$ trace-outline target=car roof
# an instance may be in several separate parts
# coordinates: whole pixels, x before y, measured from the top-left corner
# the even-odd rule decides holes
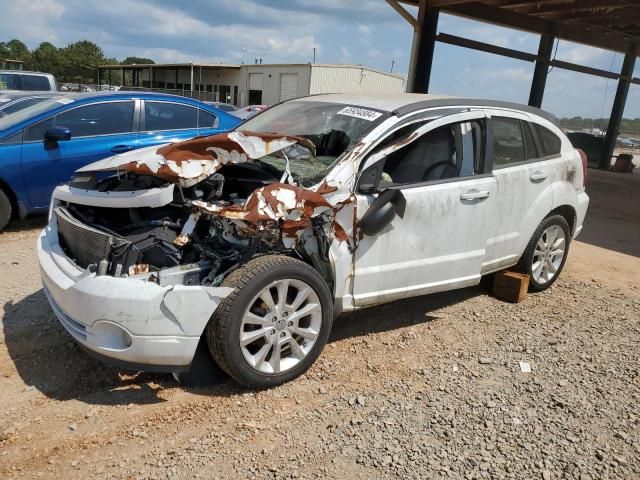
[[[15,99],[29,97],[44,97],[63,96],[67,95],[63,92],[55,91],[31,91],[9,90],[0,90],[0,98],[9,99]]]
[[[50,77],[54,76],[52,74],[44,72],[31,71],[25,70],[0,70],[0,73],[3,74],[25,75],[37,75]]]
[[[395,94],[321,94],[302,98],[297,100],[310,101],[316,101],[345,104],[385,111],[401,117],[423,109],[448,107],[457,108],[478,107],[507,109],[535,114],[557,124],[558,120],[555,116],[543,110],[525,105],[509,102],[494,100],[467,98],[442,95],[407,93],[397,93]]]
[[[69,98],[76,100],[83,100],[89,98],[105,98],[110,97],[117,98],[121,97],[140,98],[163,98],[183,101],[191,103],[204,103],[199,100],[184,96],[161,93],[142,91],[129,91],[123,90],[115,91],[107,90],[105,91],[100,91],[76,93],[71,93],[67,94]]]

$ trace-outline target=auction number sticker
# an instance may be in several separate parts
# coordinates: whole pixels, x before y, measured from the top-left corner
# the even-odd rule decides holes
[[[371,121],[375,120],[381,116],[382,116],[382,113],[370,110],[364,108],[350,107],[346,107],[341,110],[337,112],[337,114],[349,116],[366,120]]]

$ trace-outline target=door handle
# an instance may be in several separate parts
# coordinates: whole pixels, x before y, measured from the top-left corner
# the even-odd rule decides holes
[[[540,171],[535,171],[535,172],[531,174],[530,179],[532,182],[539,182],[544,181],[547,177],[547,176],[544,172]]]
[[[460,195],[460,199],[464,201],[470,201],[484,199],[488,198],[490,196],[490,192],[488,191],[483,191],[472,189],[474,190],[470,190],[465,193]]]
[[[134,150],[135,147],[128,145],[117,145],[111,148],[111,152],[116,154],[123,153],[133,150]]]

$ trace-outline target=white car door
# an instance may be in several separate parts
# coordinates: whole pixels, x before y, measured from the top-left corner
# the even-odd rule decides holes
[[[406,203],[403,216],[397,216],[378,235],[364,236],[356,249],[353,285],[354,304],[357,308],[407,297],[472,285],[478,283],[485,256],[486,242],[494,225],[496,213],[492,207],[496,184],[485,164],[486,140],[486,114],[480,110],[446,116],[429,122],[407,136],[398,140],[366,159],[359,182],[359,191],[363,190],[365,179],[370,179],[372,171],[383,170],[376,187],[377,191],[395,189],[401,192]],[[377,195],[358,192],[358,218],[362,218]]]
[[[517,263],[533,233],[543,218],[551,211],[553,202],[552,185],[561,169],[562,160],[559,154],[547,156],[540,152],[535,140],[534,124],[530,123],[528,115],[513,112],[490,111],[492,128],[493,174],[496,180],[497,190],[494,200],[495,207],[500,213],[496,220],[496,228],[488,241],[486,261],[483,267],[483,273],[489,273]]]

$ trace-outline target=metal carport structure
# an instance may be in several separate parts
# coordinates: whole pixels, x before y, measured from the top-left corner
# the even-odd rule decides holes
[[[640,0],[630,0],[385,0],[414,27],[414,35],[408,82],[408,91],[428,94],[434,53],[436,42],[440,42],[530,62],[535,64],[528,105],[538,107],[542,105],[549,68],[553,67],[617,80],[618,84],[599,164],[600,168],[609,168],[631,83],[640,84],[640,79],[633,76],[636,59],[640,51]],[[440,12],[541,35],[537,54],[507,48],[438,32],[438,20]],[[625,54],[621,71],[617,73],[589,67],[552,58],[553,46],[557,38]],[[419,8],[417,18],[407,11],[403,4]]]

